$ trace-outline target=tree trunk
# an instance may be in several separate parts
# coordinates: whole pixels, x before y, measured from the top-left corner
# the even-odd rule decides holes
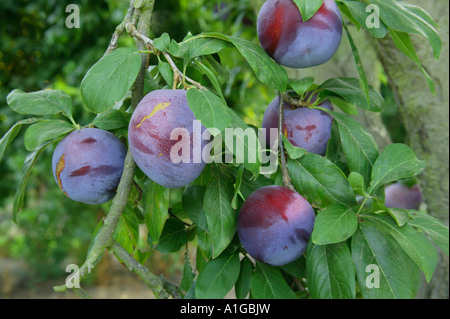
[[[409,144],[414,150],[420,159],[425,160],[427,164],[425,171],[420,177],[421,185],[428,208],[428,212],[439,219],[447,225],[449,220],[449,126],[449,78],[448,74],[449,64],[449,28],[449,7],[448,0],[427,1],[423,0],[410,0],[409,2],[419,5],[431,14],[440,27],[440,31],[443,42],[441,57],[439,61],[434,61],[432,50],[427,40],[420,36],[412,36],[413,42],[423,65],[433,78],[436,88],[436,95],[432,94],[428,88],[426,80],[417,65],[402,54],[395,46],[392,40],[388,37],[375,43],[379,59],[382,63],[389,79],[389,83],[395,94],[400,108],[400,112],[408,134]],[[439,264],[429,285],[423,285],[418,298],[449,298],[449,258],[441,252]]]

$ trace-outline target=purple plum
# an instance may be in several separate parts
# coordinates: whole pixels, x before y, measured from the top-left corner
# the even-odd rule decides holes
[[[295,146],[303,148],[312,153],[322,155],[326,154],[327,144],[331,136],[331,131],[333,120],[332,116],[321,110],[311,109],[307,107],[296,107],[285,101],[283,105],[284,111],[284,124],[283,133],[291,143]],[[278,128],[279,116],[279,97],[276,97],[269,105],[265,112],[263,120],[262,127],[268,132],[273,128]],[[329,101],[325,101],[317,106],[330,110],[334,109]],[[271,142],[267,137],[267,143]]]
[[[411,187],[408,186],[399,182],[398,182],[385,187],[385,206],[389,208],[400,208],[405,209],[418,210],[423,200],[421,191],[419,185],[415,185]]]
[[[260,11],[257,22],[257,31],[260,42],[265,51],[278,63],[287,67],[296,68],[306,68],[320,65],[330,60],[338,49],[340,45],[342,37],[342,20],[340,12],[336,4],[333,0],[324,0],[323,4],[316,14],[309,21],[303,22],[302,16],[296,4],[291,0],[267,0],[263,5]]]
[[[194,181],[202,172],[206,165],[201,154],[205,143],[202,139],[202,135],[205,129],[198,121],[198,136],[194,136],[196,118],[189,107],[185,90],[156,90],[146,95],[139,104],[133,114],[129,126],[128,134],[130,149],[139,168],[151,179],[159,185],[169,188],[178,188],[183,187]]]
[[[94,128],[86,128],[74,131],[64,138],[56,147],[53,154],[52,163],[52,167],[55,180],[58,185],[67,196],[75,201],[82,202],[88,204],[100,204],[111,200],[114,196],[122,175],[126,153],[126,149],[123,143],[112,133],[102,130]]]
[[[254,258],[265,263],[275,266],[281,266],[289,263],[299,258],[306,250],[308,242],[313,230],[315,219],[315,214],[311,205],[299,194],[285,187],[274,185],[261,188],[252,193],[246,200],[242,206],[239,213],[237,225],[238,235],[242,243],[245,250]]]

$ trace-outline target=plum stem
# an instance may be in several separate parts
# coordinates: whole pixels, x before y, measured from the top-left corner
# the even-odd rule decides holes
[[[293,97],[286,93],[281,95],[281,99],[284,101],[297,108],[302,107],[309,107],[314,106],[315,103],[311,103],[309,98],[307,101],[304,101]]]
[[[363,201],[356,214],[358,216],[364,207],[368,200],[368,199],[366,196]]]
[[[176,286],[164,280],[163,276],[157,276],[150,272],[148,268],[144,266],[140,263],[131,255],[121,245],[114,241],[114,242],[110,249],[113,254],[131,271],[134,273],[146,284],[155,292],[159,292],[158,293],[157,297],[162,298],[169,298],[169,293],[176,299],[181,299],[181,297]]]
[[[295,191],[294,187],[293,187],[287,166],[286,153],[285,155],[284,145],[282,137],[283,136],[284,118],[284,103],[281,92],[279,92],[279,114],[278,133],[279,145],[280,151],[281,163],[283,182],[284,186],[288,187],[290,189]]]

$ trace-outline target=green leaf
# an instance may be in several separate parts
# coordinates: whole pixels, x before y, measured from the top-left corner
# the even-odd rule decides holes
[[[27,93],[17,89],[16,89],[9,93],[6,100],[11,109],[18,113],[23,114],[44,115],[48,115],[61,113],[70,119],[72,118],[71,112],[72,100],[68,94],[58,90],[44,90],[35,92]]]
[[[351,172],[356,172],[362,175],[366,184],[369,185],[371,180],[371,175],[373,167],[379,155],[378,147],[374,138],[359,122],[352,118],[343,114],[335,112],[331,112],[338,125],[342,148],[346,157],[348,167]]]
[[[291,144],[289,140],[283,135],[282,136],[284,146],[290,158],[294,160],[302,157],[307,153],[305,149],[297,147]]]
[[[127,206],[121,215],[121,216],[118,224],[114,233],[114,239],[125,249],[132,255],[134,255],[134,251],[138,244],[139,240],[139,222],[136,215],[134,211]]]
[[[332,104],[338,107],[345,113],[349,115],[353,115],[357,116],[359,114],[357,109],[355,105],[351,103],[340,98],[334,97],[330,97],[329,100]]]
[[[408,224],[427,233],[430,237],[442,251],[448,255],[449,253],[449,227],[445,225],[439,220],[429,215],[419,213],[412,211],[411,212],[413,219],[408,220]]]
[[[399,227],[391,217],[378,215],[361,215],[366,221],[371,223],[381,231],[392,236],[406,253],[424,273],[428,282],[430,281],[438,261],[438,256],[435,248],[425,235],[415,230],[411,225],[407,224],[401,227]]]
[[[346,32],[352,51],[356,65],[358,73],[359,73],[359,80],[360,86],[362,90],[364,93],[366,100],[366,109],[370,109],[370,95],[369,86],[366,74],[364,68],[363,64],[362,64],[360,55],[355,43],[349,30],[345,23],[344,22],[343,26]]]
[[[238,279],[240,269],[239,254],[224,254],[219,257],[211,261],[203,268],[198,277],[195,289],[196,298],[201,299],[223,299],[233,287]]]
[[[338,126],[337,121],[333,121],[331,132],[331,136],[328,142],[326,154],[326,158],[341,169],[346,175],[348,171],[348,168],[345,156],[342,147],[340,139],[340,135]]]
[[[288,79],[287,73],[284,68],[270,58],[264,50],[259,46],[244,39],[236,37],[229,37],[230,40],[247,61],[255,73],[256,77],[263,83],[274,89],[283,92],[286,90]]]
[[[212,71],[205,65],[199,61],[198,60],[194,60],[194,64],[198,67],[200,72],[208,77],[217,93],[217,95],[218,93],[224,102],[225,100],[225,99],[223,95],[222,89],[218,79]]]
[[[212,241],[210,233],[200,227],[197,227],[197,238],[198,244],[197,259],[201,258],[199,259],[202,261],[207,261],[211,259],[213,252],[213,248]],[[197,262],[197,263],[196,267],[198,271],[201,271],[200,267],[202,266]]]
[[[27,129],[25,134],[24,139],[25,148],[29,151],[36,149],[40,145],[45,142],[54,140],[74,130],[73,125],[65,121],[59,120],[44,120],[46,121],[41,121],[32,125]]]
[[[53,143],[53,141],[44,144],[40,146],[28,155],[25,159],[20,180],[18,184],[14,199],[13,208],[12,213],[14,222],[17,222],[17,216],[21,211],[23,206],[26,188],[31,171],[35,164],[36,164],[37,160],[47,147]]]
[[[128,126],[128,121],[125,115],[122,111],[112,109],[100,114],[93,120],[92,125],[94,125],[100,129],[108,131],[117,129]]]
[[[418,290],[421,280],[419,269],[404,252],[398,244],[392,237],[381,232],[374,227],[364,222],[362,222],[352,239],[351,247],[353,260],[356,268],[356,274],[359,287],[364,298],[369,299],[410,299],[414,298]]]
[[[218,61],[214,58],[214,56],[209,55],[208,56],[204,56],[201,60],[203,64],[205,64],[209,69],[213,71],[219,81],[220,84],[226,84],[229,82],[230,78],[230,70],[229,70]]]
[[[281,269],[291,275],[299,279],[306,278],[306,259],[303,255],[301,257],[294,261],[286,265],[281,266]]]
[[[238,170],[238,172],[236,176],[236,180],[234,186],[234,193],[232,201],[232,208],[236,210],[238,207],[238,203],[239,195],[241,194],[240,189],[242,183],[243,173],[245,169],[245,167],[244,166],[240,166]]]
[[[183,222],[179,220],[175,219],[168,219],[165,224],[157,245],[155,249],[163,253],[171,253],[179,251],[187,242],[188,236],[186,228]]]
[[[289,82],[289,86],[299,95],[301,96],[307,92],[308,92],[311,87],[314,83],[314,78],[312,77],[307,77],[299,80]]]
[[[158,69],[165,82],[167,83],[168,87],[173,87],[173,82],[174,76],[173,71],[169,63],[161,61],[159,61],[158,65]]]
[[[422,8],[416,5],[409,3],[405,1],[398,1],[400,4],[402,6],[408,10],[412,12],[423,19],[435,28],[438,29],[439,27],[438,25],[431,15]]]
[[[430,23],[430,17],[424,15],[416,10],[409,7],[402,6],[400,2],[392,0],[371,0],[371,3],[379,6],[380,10],[380,16],[382,20],[388,27],[397,31],[422,35],[428,39],[433,49],[435,59],[438,60],[442,49],[442,40],[438,31],[435,27],[435,23]]]
[[[402,144],[391,144],[385,148],[376,161],[373,167],[372,174],[372,181],[368,192],[372,194],[381,186],[394,181],[419,175],[425,167],[425,162],[417,159],[416,155],[412,149],[406,145]]]
[[[220,39],[228,41],[232,43],[249,64],[258,79],[263,83],[274,89],[283,92],[287,89],[288,77],[286,70],[272,59],[269,56],[260,46],[242,38],[224,35],[219,33],[203,33],[202,36]]]
[[[153,40],[153,44],[156,49],[162,52],[168,52],[171,40],[169,35],[167,33],[163,33],[160,37]]]
[[[329,245],[315,245],[310,243],[306,254],[307,258],[307,277],[310,294],[313,299],[354,299],[356,295],[355,268],[350,251],[346,243],[342,243]]]
[[[350,208],[340,205],[331,205],[321,211],[316,218],[314,229],[311,238],[315,245],[323,245],[339,243],[351,237],[356,232],[358,221],[355,212]]]
[[[310,0],[306,1],[302,0],[293,0],[299,9],[302,17],[302,21],[305,22],[307,21],[314,16],[315,13],[319,10],[323,3],[323,0]]]
[[[168,51],[171,55],[175,57],[182,58],[186,52],[187,48],[186,46],[182,46],[173,39],[170,42]]]
[[[101,113],[113,107],[115,104],[123,99],[132,86],[141,68],[141,59],[139,51],[129,48],[119,48],[101,59],[88,71],[81,84],[81,92],[82,98],[88,109],[95,113]]]
[[[393,41],[396,45],[404,54],[415,62],[419,67],[424,75],[429,87],[430,91],[435,95],[435,88],[433,80],[427,70],[423,67],[421,62],[416,52],[412,42],[409,34],[405,32],[400,32],[390,29],[389,31]]]
[[[7,146],[12,142],[19,133],[23,125],[27,125],[42,121],[45,119],[30,118],[28,119],[21,120],[15,123],[5,134],[1,139],[0,142],[0,164],[2,160]]]
[[[200,56],[209,55],[217,53],[224,49],[234,47],[231,43],[227,41],[222,39],[212,38],[194,38],[189,39],[180,44],[186,52],[185,51],[184,58],[190,60]]]
[[[203,207],[204,196],[206,191],[206,187],[201,186],[197,185],[191,185],[186,188],[182,196],[182,205],[185,212],[189,219],[196,224],[196,225],[204,230],[207,230],[207,225],[205,213]]]
[[[191,89],[187,91],[187,98],[189,106],[197,119],[201,121],[203,126],[207,128],[215,128],[221,131],[229,127],[232,120],[228,112],[228,107],[221,98],[206,90]]]
[[[273,181],[270,179],[262,175],[258,176],[255,180],[253,177],[250,173],[249,171],[245,171],[244,170],[241,184],[240,191],[244,198],[246,198],[252,194],[253,192],[262,187],[273,185]]]
[[[333,78],[328,80],[321,85],[317,90],[322,90],[325,92],[320,93],[320,97],[323,98],[328,96],[332,93],[338,96],[362,109],[367,110],[374,112],[382,112],[384,104],[384,100],[381,94],[370,86],[369,87],[369,91],[370,103],[368,107],[367,102],[367,97],[365,93],[361,88],[361,85],[358,79],[352,78],[344,78]]]
[[[357,172],[353,172],[349,175],[348,180],[352,187],[355,193],[355,194],[360,195],[365,197],[369,197],[367,193],[367,192],[363,176]]]
[[[151,240],[153,245],[157,244],[161,235],[163,229],[168,216],[169,204],[169,200],[170,190],[159,185],[149,179],[145,183],[143,194],[143,198],[144,214],[145,220]]]
[[[408,210],[404,209],[396,208],[390,208],[386,207],[384,203],[384,199],[380,199],[375,197],[372,202],[372,210],[378,214],[382,212],[386,212],[387,213],[396,221],[398,226],[400,226],[400,227],[405,225],[409,219],[409,215]]]
[[[241,260],[240,265],[240,273],[235,285],[235,290],[236,298],[239,299],[245,299],[248,295],[250,291],[253,275],[253,267],[252,263],[249,258],[245,257]]]
[[[320,207],[325,207],[331,204],[341,204],[348,207],[356,206],[356,199],[353,190],[346,177],[338,167],[327,159],[321,156],[312,153],[308,153],[299,160],[288,160],[288,170],[293,184],[296,190],[307,199],[310,203]]]
[[[251,293],[254,299],[295,299],[295,294],[288,285],[279,269],[265,264],[264,263],[256,262],[256,268],[253,277],[251,285]]]
[[[369,27],[367,22],[371,15],[375,18],[380,18],[372,11],[366,11],[367,7],[367,4],[357,1],[349,1],[339,0],[339,2],[344,3],[348,9],[353,18],[358,22],[358,24],[368,31],[373,37],[378,38],[383,38],[388,34],[388,29],[384,23],[380,19],[379,26],[373,27]]]
[[[192,286],[194,282],[194,276],[192,268],[189,261],[189,258],[185,258],[185,261],[183,269],[183,276],[180,284],[180,288],[184,291],[187,292]]]
[[[204,208],[206,216],[209,233],[210,233],[213,247],[213,259],[220,255],[225,248],[229,245],[236,231],[237,215],[231,206],[234,190],[230,180],[223,177],[218,174],[207,187],[204,197]]]
[[[231,127],[228,131],[233,134],[232,139],[227,139],[227,135],[225,133],[225,145],[227,150],[233,153],[236,157],[236,162],[243,165],[248,170],[253,173],[255,178],[261,174],[261,162],[260,158],[261,150],[261,146],[256,131],[249,126],[231,109],[227,109],[231,117]],[[232,136],[229,133],[228,136]]]

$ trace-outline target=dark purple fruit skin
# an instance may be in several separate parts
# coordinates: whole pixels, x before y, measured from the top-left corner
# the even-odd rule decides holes
[[[414,185],[413,187],[409,187],[401,183],[397,182],[386,187],[385,190],[385,206],[389,208],[400,208],[405,209],[418,210],[423,200],[422,193],[418,185]]]
[[[187,98],[185,90],[156,90],[146,95],[139,104],[133,114],[129,126],[128,135],[130,148],[135,161],[141,170],[153,181],[162,186],[169,188],[178,188],[183,187],[195,180],[202,172],[206,165],[202,158],[200,163],[194,163],[193,122],[196,118],[188,105]],[[190,163],[179,163],[175,164],[172,160],[170,155],[172,147],[180,141],[181,137],[177,140],[170,140],[171,132],[177,128],[183,128],[187,129],[190,135]],[[201,134],[206,129],[201,125]],[[204,146],[204,140],[201,143],[201,150]]]
[[[84,128],[71,133],[62,140],[56,147],[53,154],[52,163],[53,174],[56,182],[66,195],[73,200],[88,204],[100,204],[111,200],[114,196],[122,175],[126,153],[126,149],[124,145],[116,136],[109,132],[94,128]]]
[[[303,148],[308,152],[320,155],[325,155],[328,142],[331,136],[331,130],[333,122],[333,118],[324,111],[302,107],[297,108],[284,101],[284,122],[283,133],[291,143],[295,146]],[[262,126],[269,133],[271,128],[278,128],[279,116],[279,97],[276,97],[269,105],[265,112]],[[329,101],[325,101],[318,106],[326,109],[333,110],[333,106]],[[270,135],[266,134],[268,144]]]
[[[342,39],[342,18],[339,10],[336,4],[333,0],[325,0],[318,12],[310,19],[304,23],[301,14],[296,4],[291,0],[267,0],[262,7],[259,14],[257,22],[257,31],[260,42],[265,51],[278,63],[287,67],[296,68],[306,68],[320,65],[331,59],[339,47]]]
[[[311,205],[299,194],[285,187],[279,186],[267,186],[257,190],[248,197],[241,208],[238,218],[237,227],[238,235],[245,250],[254,258],[265,263],[275,266],[281,266],[289,263],[297,259],[306,251],[309,239],[313,230],[315,219],[315,214]]]

